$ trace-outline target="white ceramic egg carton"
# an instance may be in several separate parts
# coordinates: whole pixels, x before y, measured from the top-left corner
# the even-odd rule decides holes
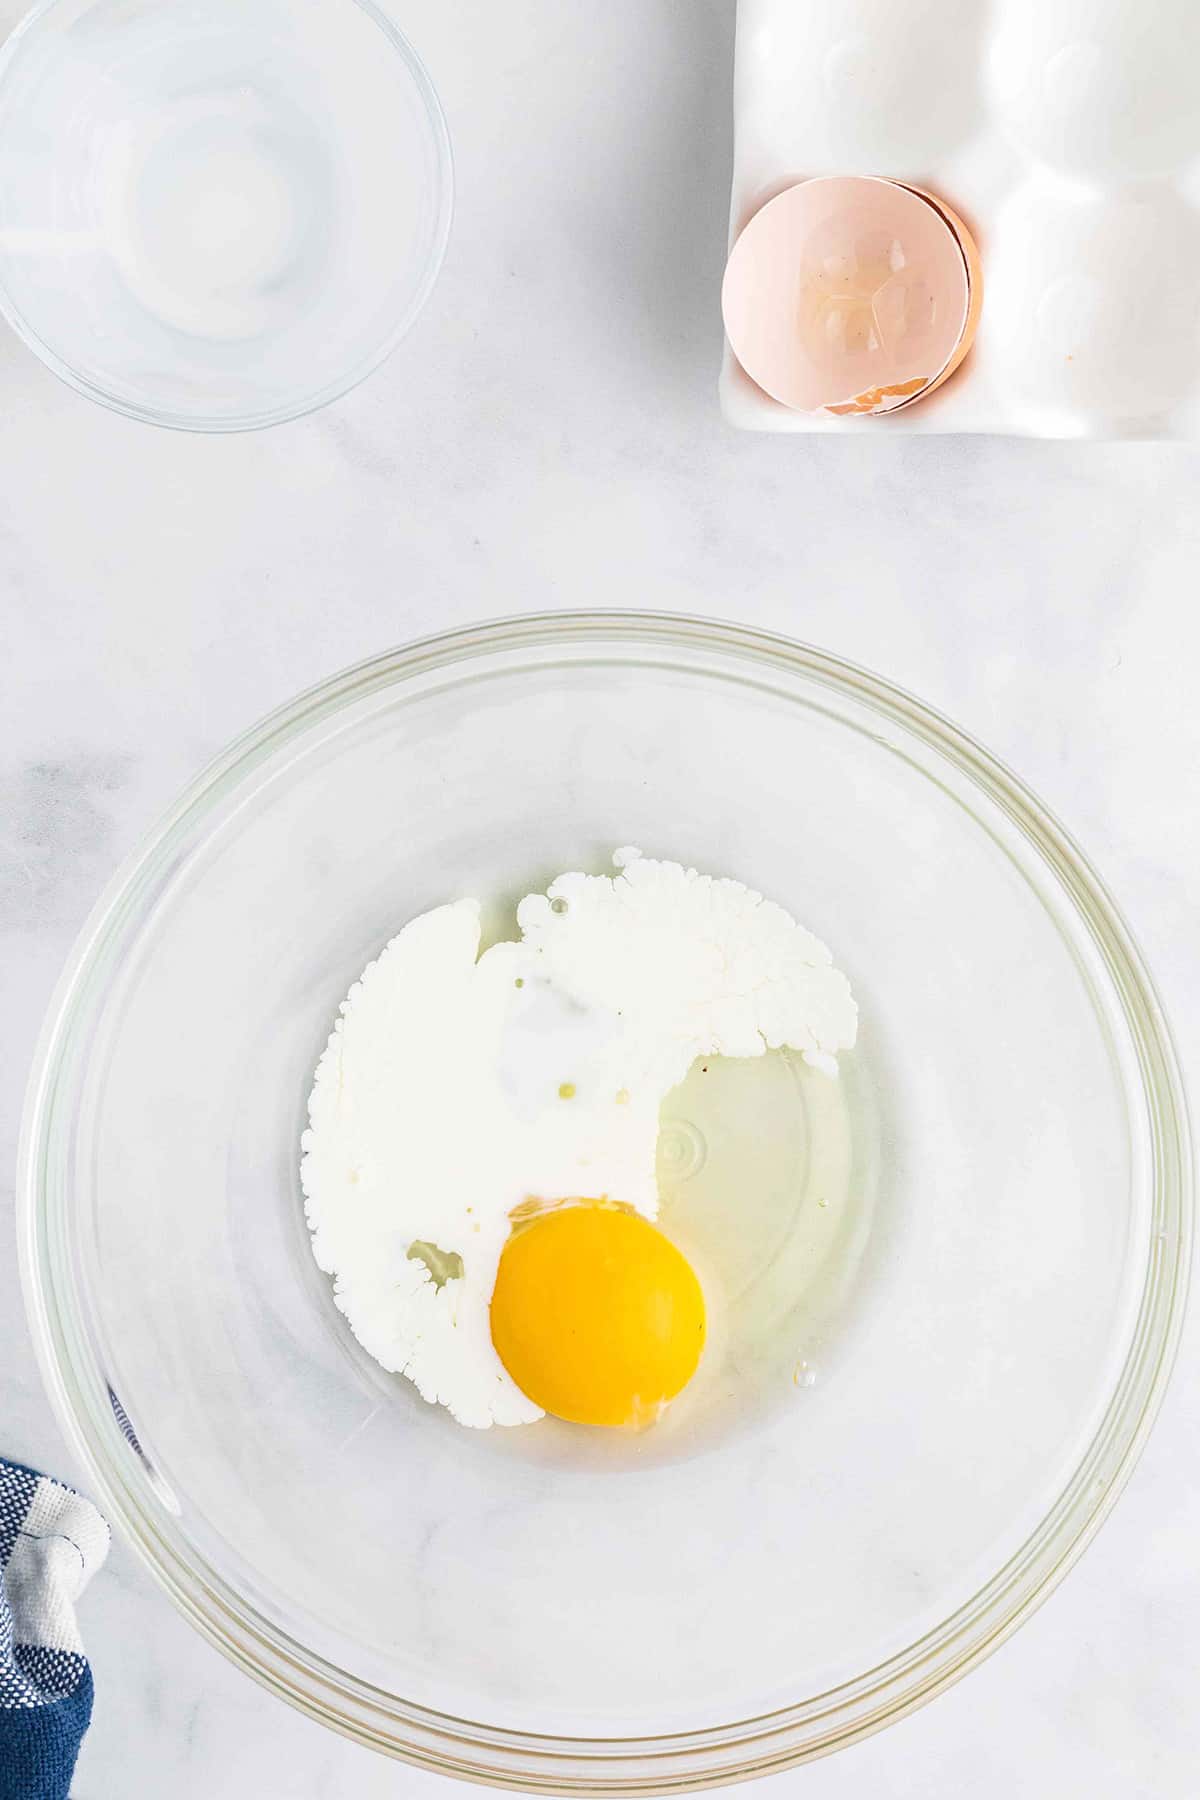
[[[972,226],[983,256],[985,297],[975,346],[957,375],[928,399],[885,417],[833,419],[792,411],[769,398],[745,375],[726,346],[719,391],[725,416],[738,427],[779,432],[999,432],[1048,437],[1197,439],[1200,435],[1200,0],[739,0],[736,43],[734,167],[730,242],[764,201],[796,180],[817,174],[856,173],[895,177],[940,194]]]

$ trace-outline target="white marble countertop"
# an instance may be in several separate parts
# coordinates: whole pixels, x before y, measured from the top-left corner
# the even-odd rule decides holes
[[[434,628],[532,607],[636,603],[731,616],[798,635],[872,665],[957,718],[1017,767],[1076,831],[1125,906],[1162,984],[1190,1073],[1200,1072],[1200,810],[1200,611],[1196,604],[1200,461],[1187,450],[927,438],[786,439],[737,436],[720,423],[715,393],[729,158],[727,119],[733,0],[559,0],[558,5],[394,2],[442,88],[457,149],[459,206],[448,264],[425,318],[389,365],[354,396],[312,420],[259,436],[220,440],[165,435],[104,413],[60,386],[7,333],[0,338],[0,564],[4,628],[0,697],[0,1206],[9,1210],[21,1091],[40,1017],[69,942],[115,862],[221,743],[291,692],[364,655]],[[1200,1328],[1194,1321],[1159,1428],[1115,1516],[1056,1597],[983,1669],[918,1715],[854,1750],[766,1785],[811,1800],[1190,1800],[1200,1759],[1200,1445],[1194,1423]],[[345,1744],[262,1693],[192,1634],[120,1545],[81,1609],[99,1700],[74,1789],[78,1800],[320,1800],[451,1793],[451,1786]],[[55,1472],[73,1472],[38,1385],[10,1254],[0,1259],[0,1448]]]

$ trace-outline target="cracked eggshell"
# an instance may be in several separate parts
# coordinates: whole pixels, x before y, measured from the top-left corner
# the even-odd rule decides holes
[[[981,286],[975,249],[964,225],[928,195],[894,182],[866,176],[820,177],[791,186],[767,202],[748,222],[729,256],[721,301],[728,339],[739,364],[766,394],[791,409],[830,415],[888,412],[912,403],[937,387],[961,361],[973,337]]]

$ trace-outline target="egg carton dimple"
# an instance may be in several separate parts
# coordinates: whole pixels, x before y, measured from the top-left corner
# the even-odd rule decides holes
[[[739,428],[784,432],[997,432],[1046,437],[1193,439],[1200,437],[1200,0],[738,0],[734,97],[735,140],[730,243],[764,202],[795,181],[820,174],[871,174],[897,178],[940,195],[968,222],[979,243],[984,269],[983,309],[975,345],[958,374],[929,398],[886,417],[834,419],[787,409],[757,388],[726,346],[719,391],[725,417]]]

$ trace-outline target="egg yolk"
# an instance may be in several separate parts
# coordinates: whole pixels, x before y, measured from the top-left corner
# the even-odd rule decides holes
[[[705,1309],[702,1289],[688,1261],[661,1231],[637,1214],[612,1205],[586,1202],[555,1208],[516,1228],[502,1252],[491,1303],[491,1337],[503,1364],[518,1387],[543,1410],[565,1420],[592,1425],[641,1427],[652,1423],[694,1375],[705,1340]]]

